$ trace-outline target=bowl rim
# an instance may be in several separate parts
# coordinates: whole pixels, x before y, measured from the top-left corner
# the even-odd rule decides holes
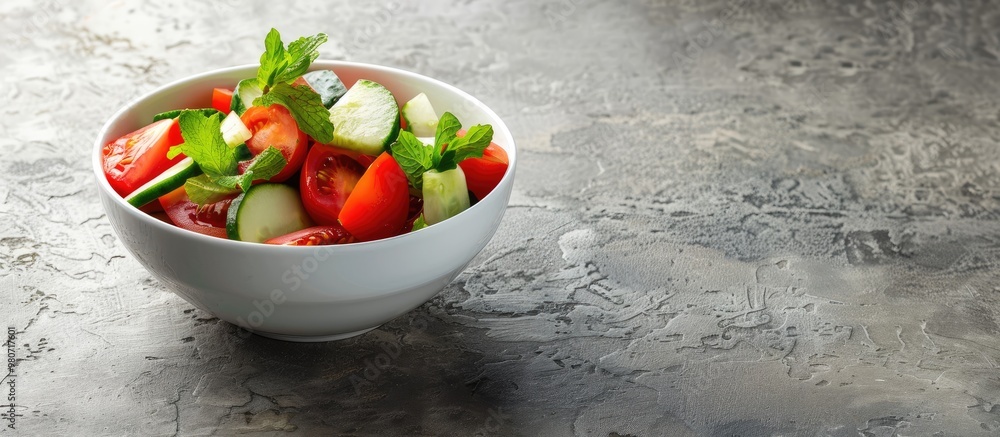
[[[141,220],[169,233],[173,233],[182,238],[194,238],[208,244],[232,244],[236,247],[269,247],[276,251],[283,250],[315,250],[320,247],[325,250],[340,251],[362,250],[393,242],[433,228],[429,227],[395,236],[371,241],[346,244],[319,246],[294,246],[274,245],[213,237],[184,229],[156,218],[127,203],[110,185],[103,171],[102,151],[105,144],[104,140],[113,124],[145,100],[168,89],[185,85],[186,83],[217,75],[258,68],[260,64],[254,63],[220,68],[184,77],[162,85],[131,100],[112,114],[105,122],[95,137],[92,164],[98,187],[129,214],[142,216]],[[419,80],[429,81],[466,100],[489,117],[498,121],[499,125],[493,126],[495,132],[503,136],[507,146],[503,147],[508,156],[508,167],[497,186],[512,184],[517,160],[516,146],[512,135],[506,123],[490,108],[474,96],[446,82],[414,72],[397,68],[374,64],[346,61],[318,59],[311,64],[309,70],[348,67],[366,69],[404,76]],[[485,197],[460,215],[480,206],[486,200],[499,195],[496,188]]]

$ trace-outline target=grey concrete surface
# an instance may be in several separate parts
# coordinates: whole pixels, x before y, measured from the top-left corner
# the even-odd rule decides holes
[[[207,2],[7,1],[0,3],[0,321],[14,330],[16,430],[0,428],[0,435],[260,435],[913,436],[1000,435],[1000,203],[999,6],[987,1],[915,0],[592,1],[271,2],[258,0]],[[246,336],[166,291],[121,247],[97,201],[89,159],[93,138],[104,120],[125,102],[161,84],[209,69],[254,62],[272,25],[290,36],[324,31],[332,37],[321,57],[377,63],[407,69],[454,83],[490,104],[513,128],[521,156],[515,192],[498,234],[461,277],[425,306],[361,337],[328,344],[294,344]]]

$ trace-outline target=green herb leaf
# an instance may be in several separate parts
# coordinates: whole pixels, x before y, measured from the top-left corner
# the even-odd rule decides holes
[[[200,205],[216,202],[241,191],[246,192],[251,186],[253,181],[270,179],[279,173],[288,164],[279,149],[270,146],[257,156],[245,170],[243,174],[237,175],[211,175],[205,174],[186,180],[185,189],[191,201]]]
[[[262,179],[269,179],[275,176],[283,170],[287,164],[287,161],[280,150],[274,146],[270,146],[254,158],[253,162],[247,167],[247,172],[253,171],[255,176],[253,180]]]
[[[197,110],[187,110],[180,113],[178,119],[184,143],[169,150],[167,156],[171,158],[183,153],[194,160],[205,173],[211,176],[218,176],[235,174],[237,169],[237,151],[226,144],[221,133],[222,114],[218,113],[208,116]]]
[[[154,115],[153,120],[155,122],[163,119],[174,118],[178,117],[181,112],[188,110],[201,111],[204,115],[209,116],[221,112],[213,108],[204,108],[202,109],[188,109],[167,111]]]
[[[434,151],[435,149],[434,164],[436,168],[440,161],[442,146],[448,143],[456,137],[457,131],[461,129],[461,124],[455,116],[449,112],[445,112],[439,120],[435,135]]]
[[[287,68],[288,61],[288,57],[278,31],[273,27],[265,37],[265,51],[260,58],[260,66],[257,73],[258,84],[260,88],[265,90],[275,82],[275,77]]]
[[[265,52],[261,55],[257,78],[259,86],[266,93],[272,87],[278,84],[291,82],[306,72],[310,64],[319,56],[318,47],[327,41],[327,35],[322,33],[307,37],[302,37],[288,45],[287,50],[282,42],[278,31],[272,28],[265,39]]]
[[[325,33],[319,33],[308,37],[302,37],[295,41],[289,44],[287,52],[288,56],[288,63],[286,69],[277,76],[275,83],[290,82],[307,72],[308,68],[319,56],[318,47],[329,40]]]
[[[470,128],[462,138],[457,137],[457,133],[461,128],[461,124],[453,114],[446,112],[440,117],[433,146],[426,145],[410,132],[402,130],[391,148],[392,155],[406,175],[411,186],[418,190],[422,189],[424,173],[431,170],[443,172],[455,169],[462,160],[473,157],[482,157],[485,150],[492,140],[493,130],[491,125],[476,125]]]
[[[272,146],[270,146],[261,153],[257,155],[241,175],[230,175],[213,178],[214,182],[222,186],[232,188],[240,188],[245,192],[249,189],[253,181],[258,180],[266,180],[272,178],[283,170],[287,163],[280,150]]]
[[[459,162],[467,158],[474,158],[482,157],[485,149],[492,142],[493,132],[492,126],[488,125],[476,125],[471,127],[463,137],[456,137],[447,143],[447,149],[442,155],[439,164],[436,168],[439,171],[446,171],[455,168]]]
[[[198,176],[187,179],[184,185],[186,193],[191,201],[199,205],[203,205],[211,203],[217,202],[231,195],[239,192],[238,188],[223,186],[211,180],[208,175],[203,174]]]
[[[302,131],[320,143],[329,143],[333,138],[334,127],[330,119],[330,112],[323,104],[320,96],[308,86],[303,85],[297,86],[292,86],[285,83],[279,83],[262,96],[254,100],[253,105],[258,106],[269,106],[276,103],[287,108]]]
[[[411,229],[411,232],[414,231],[427,227],[428,225],[425,220],[423,214],[420,214],[415,220]]]
[[[426,145],[411,133],[407,131],[401,131],[396,141],[391,145],[391,149],[393,157],[407,176],[410,183],[414,188],[420,189],[422,184],[422,174],[433,167],[433,156],[435,153],[432,146]]]

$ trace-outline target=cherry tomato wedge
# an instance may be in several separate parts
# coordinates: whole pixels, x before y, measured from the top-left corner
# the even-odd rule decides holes
[[[229,207],[234,197],[225,199],[215,203],[200,206],[190,201],[183,186],[173,191],[160,197],[159,201],[170,220],[178,227],[203,234],[221,238],[227,238],[226,227],[226,220]]]
[[[212,107],[224,114],[230,113],[230,107],[233,94],[233,90],[224,88],[214,88],[212,95]]]
[[[315,226],[281,236],[269,239],[264,242],[266,244],[298,246],[310,246],[323,245],[344,244],[354,242],[354,238],[340,225]]]
[[[280,150],[287,162],[286,167],[269,181],[276,182],[281,182],[288,179],[298,171],[306,157],[308,146],[308,136],[299,130],[295,121],[288,110],[283,106],[275,104],[267,107],[251,107],[244,112],[241,119],[253,135],[247,143],[247,145],[252,154],[256,156],[272,145]]]
[[[340,212],[339,219],[344,228],[360,241],[368,241],[391,237],[400,234],[407,219],[410,202],[410,198],[407,178],[397,162],[387,153],[382,153],[371,165],[357,183]]]
[[[459,164],[465,174],[467,187],[475,195],[477,199],[481,200],[495,188],[503,177],[509,164],[509,159],[504,149],[494,143],[490,143],[485,150],[482,158],[469,158],[462,160]],[[456,135],[460,137],[465,135],[465,130],[460,130]]]
[[[344,204],[371,162],[371,158],[357,153],[321,144],[314,144],[309,152],[300,175],[300,191],[306,211],[316,223],[324,225],[339,225],[338,218]]]
[[[171,160],[166,159],[166,154],[170,147],[183,143],[178,122],[173,119],[165,119],[153,123],[106,144],[102,150],[103,168],[109,183],[116,192],[124,197],[131,193],[136,189],[183,159],[183,154]]]

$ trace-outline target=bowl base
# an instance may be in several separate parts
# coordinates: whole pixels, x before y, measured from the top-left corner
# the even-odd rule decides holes
[[[291,342],[324,342],[342,340],[364,334],[379,327],[378,326],[348,333],[329,335],[307,336],[281,334],[258,331],[254,331],[254,334],[273,339]]]

